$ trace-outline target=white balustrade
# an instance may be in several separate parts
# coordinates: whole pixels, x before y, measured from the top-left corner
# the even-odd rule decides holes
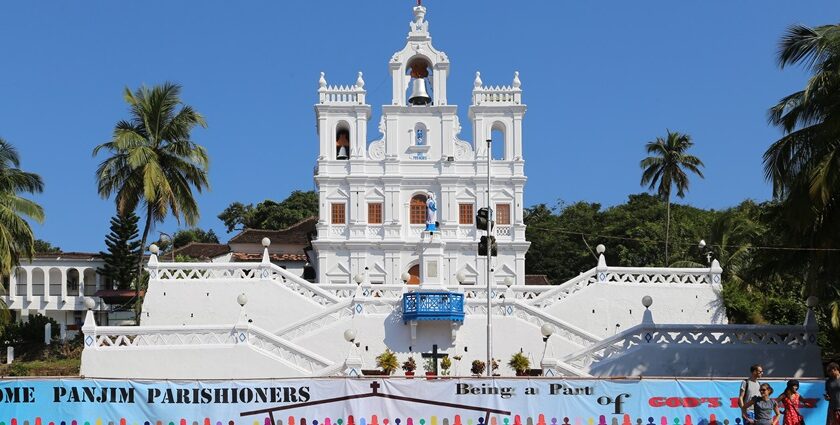
[[[360,105],[365,104],[365,90],[357,86],[328,86],[319,91],[319,103],[323,104],[342,105]]]
[[[338,225],[330,225],[329,230],[330,235],[333,236],[346,236],[347,234],[347,228],[346,226]]]
[[[483,105],[487,104],[498,105],[517,105],[521,104],[521,89],[510,86],[490,86],[488,87],[476,87],[473,91],[473,105]]]
[[[509,237],[512,233],[512,226],[506,225],[498,225],[500,226],[496,226],[496,235],[499,236]]]

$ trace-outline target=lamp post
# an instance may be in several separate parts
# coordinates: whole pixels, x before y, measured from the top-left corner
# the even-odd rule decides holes
[[[713,253],[711,249],[712,248],[706,249],[707,244],[706,244],[705,240],[701,239],[698,244],[698,248],[700,249],[701,253],[705,254],[707,260],[707,264],[711,265],[711,261],[713,254]]]
[[[171,254],[171,260],[174,264],[175,261],[174,246],[174,239],[171,235],[167,233],[162,231],[158,231],[160,238],[161,242],[168,242]]]
[[[493,377],[492,358],[492,329],[491,282],[492,234],[494,230],[493,222],[494,216],[493,209],[491,205],[491,151],[492,139],[486,139],[487,147],[487,202],[488,214],[486,264],[486,291],[487,328],[486,332],[487,344],[487,349],[486,353],[487,357],[487,377]]]

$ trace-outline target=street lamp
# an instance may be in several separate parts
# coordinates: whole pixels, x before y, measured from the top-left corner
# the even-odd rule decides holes
[[[707,264],[711,265],[711,259],[713,255],[711,248],[707,249],[706,248],[707,244],[706,244],[705,240],[701,239],[698,244],[698,248],[700,249],[701,253],[701,254],[705,254],[707,260]]]
[[[168,243],[171,251],[171,260],[174,264],[175,260],[175,256],[174,251],[175,250],[174,243],[174,239],[171,235],[167,233],[162,231],[157,231],[160,235],[160,241],[164,243]]]

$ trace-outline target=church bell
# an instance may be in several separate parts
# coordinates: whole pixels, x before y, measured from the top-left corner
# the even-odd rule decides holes
[[[427,79],[423,78],[412,78],[412,89],[411,94],[408,100],[410,104],[415,105],[427,105],[431,103],[431,99],[428,93],[426,85],[428,84]]]
[[[348,159],[348,154],[347,147],[345,146],[340,146],[340,147],[337,154],[336,159],[340,160],[344,160]]]

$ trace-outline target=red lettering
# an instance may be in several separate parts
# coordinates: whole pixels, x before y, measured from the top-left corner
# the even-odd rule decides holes
[[[709,407],[712,408],[720,407],[722,405],[720,397],[705,397],[701,398],[693,397],[651,397],[648,404],[652,407],[668,407],[675,408],[682,407],[693,408],[701,406],[705,404]]]
[[[663,397],[653,397],[649,399],[649,403],[651,407],[663,407],[665,398]]]

